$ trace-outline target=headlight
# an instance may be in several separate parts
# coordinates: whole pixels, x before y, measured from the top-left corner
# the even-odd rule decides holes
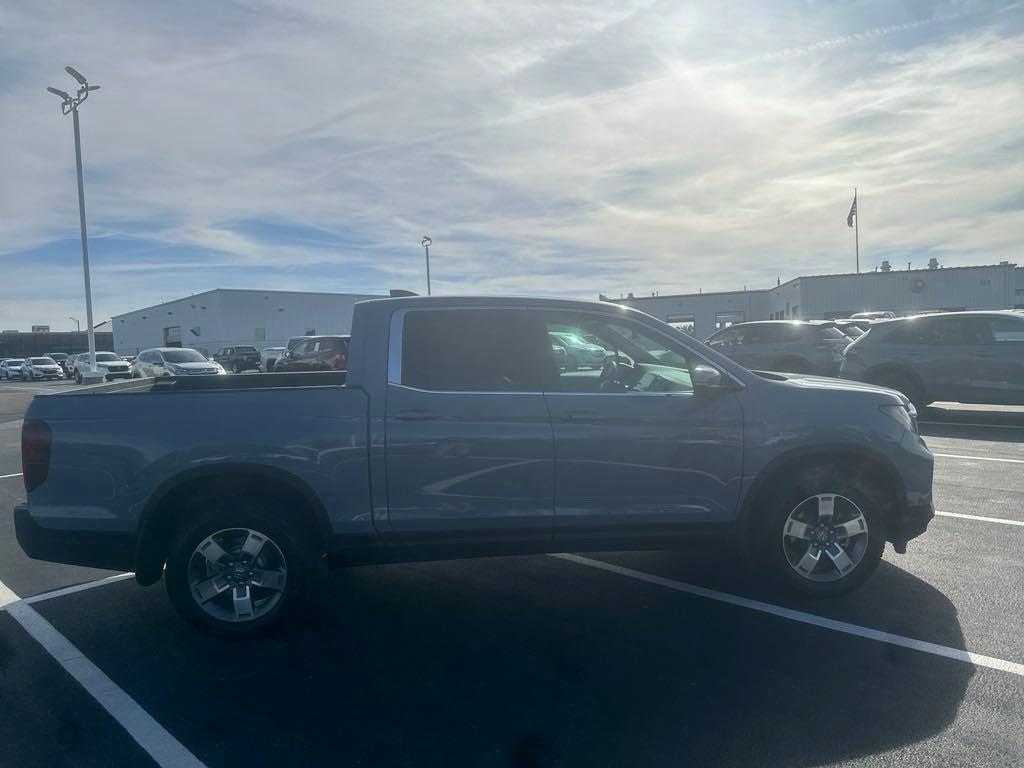
[[[915,433],[917,432],[915,420],[916,416],[916,412],[912,404],[908,403],[907,406],[901,405],[884,405],[880,406],[880,410],[884,413],[900,423],[906,429]]]
[[[175,375],[179,375],[183,373],[184,369],[176,365],[172,364],[168,364],[167,367],[171,374]]]

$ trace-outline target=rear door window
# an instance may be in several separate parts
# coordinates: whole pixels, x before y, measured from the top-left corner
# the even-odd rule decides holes
[[[430,391],[509,392],[540,392],[544,387],[546,374],[557,378],[557,369],[552,366],[550,338],[539,314],[517,309],[454,309],[450,310],[413,310],[405,315],[402,329],[400,384]]]
[[[982,338],[988,343],[1019,343],[1024,344],[1024,319],[1008,317],[984,319],[984,329]]]

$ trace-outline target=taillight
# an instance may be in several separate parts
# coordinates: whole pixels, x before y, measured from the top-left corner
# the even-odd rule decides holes
[[[22,459],[23,479],[26,492],[31,492],[37,488],[46,480],[48,473],[52,440],[51,430],[45,422],[34,420],[27,420],[23,422],[22,435]]]

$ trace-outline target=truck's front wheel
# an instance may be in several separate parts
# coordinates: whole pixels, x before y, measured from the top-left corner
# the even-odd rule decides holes
[[[885,519],[878,500],[860,478],[846,477],[836,468],[827,464],[809,467],[776,484],[757,511],[759,518],[753,529],[755,539],[752,543],[762,564],[777,580],[802,593],[822,597],[844,594],[862,584],[875,570],[881,558],[885,540]]]
[[[176,609],[195,626],[214,634],[236,636],[253,634],[276,622],[295,600],[305,574],[308,555],[290,526],[254,499],[235,498],[217,503],[213,508],[192,518],[181,527],[168,552],[165,579],[169,596]]]

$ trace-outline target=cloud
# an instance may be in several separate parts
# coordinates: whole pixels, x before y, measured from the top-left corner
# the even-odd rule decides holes
[[[850,268],[853,245],[844,219],[854,185],[861,191],[863,263],[928,251],[948,265],[1014,260],[1024,217],[1019,201],[1024,117],[1019,72],[1024,71],[1024,26],[1019,8],[983,4],[881,5],[741,4],[481,2],[426,6],[412,2],[153,4],[111,0],[90,5],[15,4],[5,8],[0,161],[0,326],[20,327],[82,312],[71,128],[44,86],[63,83],[62,65],[70,62],[103,86],[81,110],[97,314],[105,316],[214,286],[369,291],[423,285],[421,235],[431,234],[434,290],[595,296],[599,292],[717,289]],[[45,263],[47,297],[27,301]]]

